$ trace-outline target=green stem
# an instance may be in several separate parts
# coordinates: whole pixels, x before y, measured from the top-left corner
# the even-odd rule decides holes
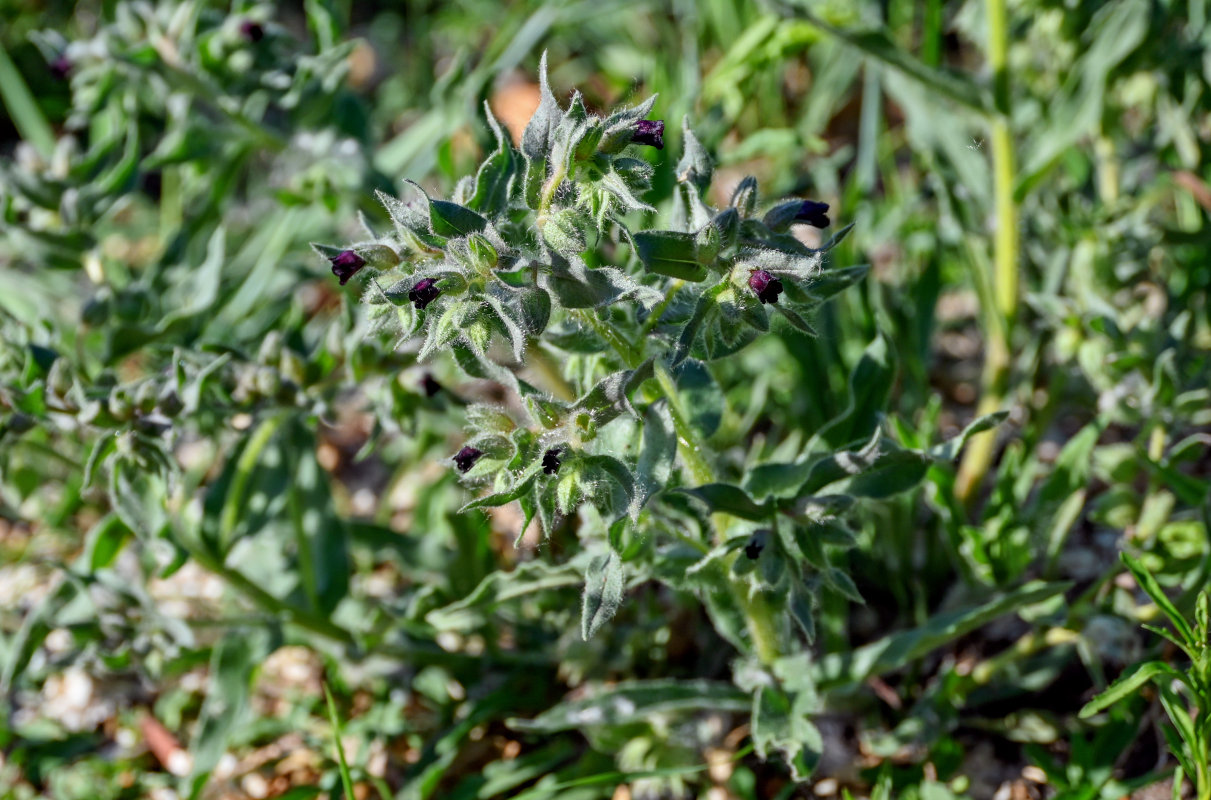
[[[660,320],[677,293],[683,287],[684,283],[681,279],[675,279],[670,286],[663,300],[655,306],[650,314],[640,329],[639,336],[642,341],[653,330]]]
[[[715,474],[705,457],[705,446],[690,422],[690,418],[670,373],[662,362],[656,361],[654,367],[655,378],[668,403],[682,458],[693,479],[700,485],[715,482]],[[754,648],[761,663],[770,666],[780,655],[780,637],[776,620],[763,595],[759,592],[750,595],[749,589],[743,580],[732,578],[731,583],[732,591],[744,614]],[[717,513],[711,516],[718,535],[722,536],[727,524],[727,514]]]
[[[654,374],[660,388],[668,403],[679,445],[679,451],[686,466],[694,480],[700,485],[714,482],[715,478],[713,470],[704,458],[704,446],[690,422],[690,418],[671,375],[663,363],[657,361],[654,366]]]
[[[986,15],[988,27],[988,59],[993,75],[993,93],[995,112],[991,125],[990,146],[993,162],[996,224],[993,265],[993,307],[985,309],[987,352],[982,379],[982,393],[978,413],[992,413],[1003,405],[1011,364],[1010,337],[1017,312],[1019,290],[1018,283],[1019,251],[1017,208],[1014,196],[1014,157],[1010,127],[1010,95],[1008,62],[1009,34],[1006,0],[986,0]],[[977,436],[969,443],[960,466],[956,482],[956,494],[965,503],[973,497],[992,461],[995,433],[990,431]]]
[[[546,220],[549,208],[554,199],[555,192],[566,176],[566,168],[561,165],[554,170],[542,187],[539,205],[537,212],[536,225],[540,232]]]
[[[612,347],[622,359],[628,368],[633,369],[643,362],[642,355],[635,345],[630,341],[608,321],[602,319],[592,310],[577,311],[578,317],[585,322]]]

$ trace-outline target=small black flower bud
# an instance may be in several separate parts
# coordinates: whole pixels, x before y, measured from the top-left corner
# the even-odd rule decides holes
[[[559,455],[561,452],[561,448],[553,448],[545,451],[542,461],[542,469],[544,474],[553,475],[557,473],[561,465]]]
[[[158,408],[163,415],[169,418],[176,417],[184,408],[184,404],[174,387],[169,384],[164,387],[160,394],[158,401]]]
[[[103,324],[108,320],[111,309],[111,298],[108,289],[103,289],[87,301],[82,308],[81,317],[85,325],[96,327]]]
[[[431,373],[426,372],[422,379],[421,386],[424,392],[427,397],[433,397],[442,391],[443,387],[434,377]]]
[[[470,470],[475,463],[484,455],[479,449],[469,446],[464,446],[453,458],[459,471],[465,473]]]
[[[638,120],[635,125],[632,135],[632,143],[636,144],[653,146],[657,149],[663,149],[663,136],[665,125],[663,120]]]
[[[240,23],[239,30],[241,35],[247,40],[254,43],[261,41],[265,34],[263,26],[258,22],[254,20],[244,20]]]
[[[441,290],[436,286],[437,282],[436,279],[426,278],[418,282],[408,293],[408,298],[414,305],[419,310],[423,309],[441,294]]]
[[[74,66],[73,62],[65,55],[61,54],[51,61],[48,66],[50,73],[58,80],[62,81],[68,78]]]
[[[758,298],[763,304],[776,303],[778,297],[783,291],[783,286],[780,280],[765,270],[754,270],[750,275],[748,282],[749,287],[755,292]]]
[[[36,424],[36,420],[31,416],[21,412],[14,412],[7,420],[5,424],[0,426],[1,433],[5,428],[19,435],[32,429]]]
[[[355,252],[351,250],[345,250],[330,258],[333,274],[339,278],[340,285],[345,285],[347,281],[365,266],[365,260]]]
[[[827,203],[816,201],[804,200],[794,216],[794,221],[803,222],[818,228],[824,228],[830,226],[830,220],[827,214],[829,207]]]
[[[756,560],[764,549],[765,545],[765,537],[760,531],[752,535],[746,544],[744,550],[746,557],[751,560]]]

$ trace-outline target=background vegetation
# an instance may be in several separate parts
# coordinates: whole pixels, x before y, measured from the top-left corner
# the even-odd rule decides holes
[[[1205,611],[1195,614],[1211,556],[1210,177],[1211,34],[1202,0],[628,1],[370,3],[0,2],[0,212],[0,789],[13,798],[235,797],[568,798],[853,796],[923,798],[1178,796],[1177,765],[1209,797]],[[690,591],[634,579],[616,616],[585,642],[579,618],[586,559],[604,526],[590,514],[514,545],[522,517],[510,511],[456,513],[471,497],[447,465],[463,438],[466,402],[500,397],[444,357],[420,367],[415,349],[370,326],[353,284],[341,289],[308,243],[356,241],[360,220],[388,224],[374,189],[397,193],[408,178],[443,198],[495,145],[481,115],[484,100],[516,137],[538,101],[537,58],[546,49],[557,98],[579,88],[596,111],[659,92],[652,118],[669,120],[666,154],[679,152],[683,115],[716,161],[716,206],[750,173],[770,198],[792,193],[830,202],[833,219],[856,224],[831,258],[872,269],[818,312],[815,338],[783,331],[712,367],[713,385],[694,400],[716,416],[709,442],[741,469],[758,457],[789,456],[835,418],[858,406],[906,447],[928,451],[983,413],[1008,409],[1009,422],[930,467],[918,489],[859,505],[854,546],[831,548],[825,560],[852,584],[821,594],[810,668],[822,757],[807,784],[755,754],[737,654]],[[674,191],[676,158],[653,154],[652,204],[665,208]],[[1138,676],[1104,708],[1080,709],[1125,670]],[[1177,691],[1165,672],[1191,666],[1190,689]]]

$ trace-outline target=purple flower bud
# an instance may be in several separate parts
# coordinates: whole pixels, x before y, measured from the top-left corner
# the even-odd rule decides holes
[[[557,473],[561,465],[559,455],[561,452],[561,448],[553,448],[545,451],[542,461],[542,469],[544,474],[553,475]]]
[[[770,303],[776,303],[778,297],[783,291],[783,286],[780,280],[765,270],[753,270],[748,281],[749,287],[756,293],[758,298],[763,304]]]
[[[822,202],[805,200],[795,214],[794,221],[803,222],[818,228],[824,228],[830,226],[830,220],[827,214],[830,205]]]
[[[632,135],[632,143],[651,146],[663,150],[663,136],[665,125],[663,120],[638,120],[635,125]]]
[[[436,285],[438,280],[431,278],[425,278],[418,282],[408,293],[408,299],[414,304],[415,308],[419,310],[423,309],[441,294],[441,290]]]
[[[427,397],[433,397],[442,391],[443,387],[434,377],[431,373],[426,372],[422,379],[422,389]]]
[[[50,62],[48,66],[51,73],[56,79],[61,81],[67,79],[74,66],[73,62],[65,55],[61,54]]]
[[[459,471],[465,474],[484,454],[479,449],[469,446],[464,446],[453,458]]]
[[[344,250],[329,259],[332,265],[332,273],[339,278],[340,285],[345,285],[347,281],[365,266],[365,260],[355,252],[351,250]]]
[[[241,22],[239,28],[240,34],[247,40],[254,43],[261,41],[264,36],[264,28],[258,21],[245,19]]]

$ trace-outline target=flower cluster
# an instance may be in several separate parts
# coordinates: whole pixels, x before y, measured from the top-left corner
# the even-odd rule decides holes
[[[411,181],[403,198],[379,195],[393,225],[389,234],[368,229],[365,241],[344,247],[316,245],[343,286],[357,275],[364,279],[365,296],[379,324],[396,329],[402,343],[418,336],[421,361],[446,351],[470,377],[497,380],[522,402],[512,411],[471,406],[467,443],[450,460],[466,480],[488,484],[490,492],[472,507],[520,501],[528,517],[538,514],[549,531],[555,516],[590,501],[610,519],[634,518],[653,490],[634,456],[619,458],[618,442],[603,436],[603,426],[620,417],[636,420],[631,395],[660,368],[681,372],[684,364],[733,354],[770,329],[772,312],[796,329],[811,331],[807,320],[815,306],[861,277],[863,269],[824,271],[823,255],[845,232],[816,249],[797,236],[794,225],[829,227],[828,204],[814,200],[784,199],[759,212],[757,181],[744,179],[722,209],[707,204],[712,162],[687,125],[681,126],[682,154],[668,228],[648,228],[656,209],[645,201],[655,169],[647,159],[665,148],[666,122],[649,118],[656,98],[602,117],[590,114],[578,92],[562,108],[549,88],[544,61],[541,71],[541,102],[516,149],[486,109],[497,145],[473,176],[460,181],[451,200],[435,199]],[[546,383],[536,387],[526,368],[535,358],[546,365]],[[552,360],[580,364],[588,371],[570,382]],[[441,389],[429,376],[423,390],[431,396]]]

